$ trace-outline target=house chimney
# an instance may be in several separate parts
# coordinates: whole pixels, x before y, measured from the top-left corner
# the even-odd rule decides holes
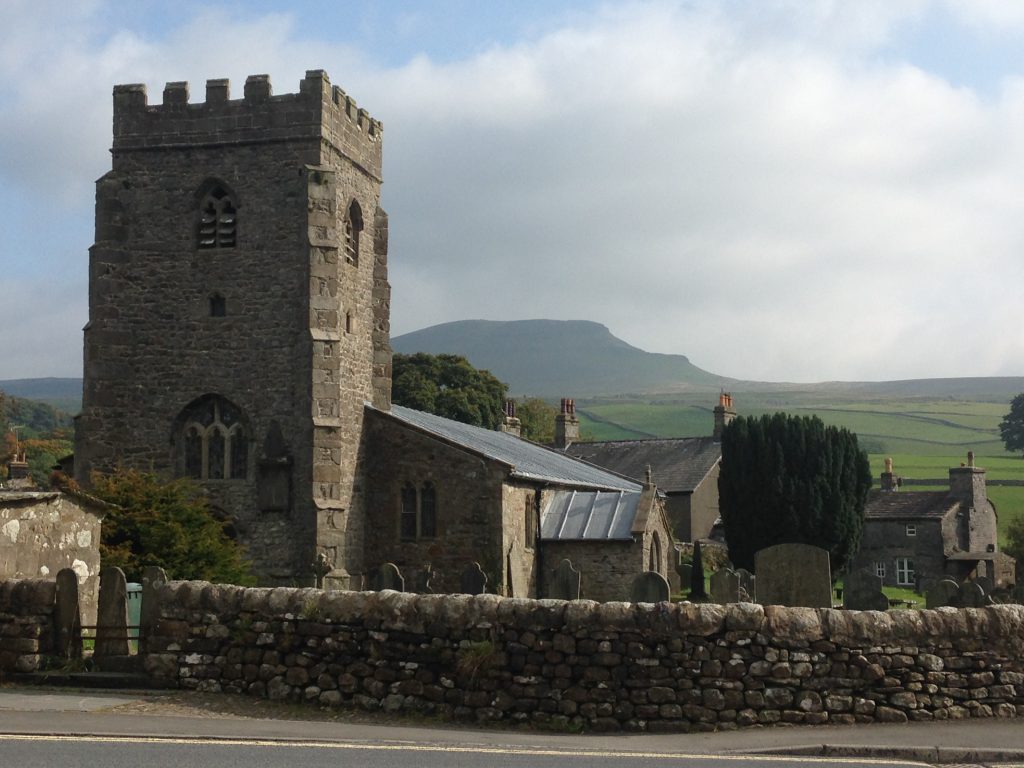
[[[512,434],[517,437],[521,437],[521,422],[516,415],[516,404],[514,399],[507,399],[504,408],[504,416],[502,424],[499,426],[499,430],[505,433]]]
[[[898,490],[900,483],[900,479],[893,474],[893,462],[891,457],[885,458],[885,468],[880,478],[880,484],[881,490],[886,492]]]
[[[722,433],[725,427],[736,418],[736,413],[733,409],[733,404],[731,394],[723,392],[720,395],[719,404],[713,409],[714,417],[714,423],[713,438],[716,440],[721,440]]]
[[[574,399],[561,398],[560,413],[556,415],[555,424],[554,447],[558,449],[563,450],[579,439],[579,421],[575,411]]]
[[[15,451],[14,455],[8,465],[8,477],[7,488],[13,488],[28,489],[33,487],[29,465],[27,461],[27,457],[23,450],[21,453]]]
[[[973,452],[968,452],[966,463],[958,467],[950,468],[949,472],[950,488],[950,494],[968,505],[972,509],[982,507],[987,500],[986,485],[986,472],[984,468],[975,466]]]

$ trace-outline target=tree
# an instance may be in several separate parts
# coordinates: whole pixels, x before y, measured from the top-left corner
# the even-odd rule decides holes
[[[1007,451],[1024,451],[1024,392],[1013,398],[1010,405],[1010,411],[1003,418],[999,426],[1001,436]]]
[[[779,543],[807,543],[829,550],[833,574],[839,573],[859,547],[864,509],[872,480],[867,455],[859,448],[856,435],[846,429],[826,426],[819,418],[778,414],[759,417],[738,417],[722,433],[722,460],[719,481],[720,509],[731,559],[735,566],[752,569],[756,551]]]
[[[254,583],[249,565],[244,558],[242,548],[226,534],[224,522],[218,519],[209,507],[198,486],[186,479],[166,481],[154,474],[130,470],[121,470],[109,475],[93,474],[91,495],[116,506],[107,512],[102,523],[101,559],[104,566],[116,566],[122,569],[129,581],[141,581],[143,567],[153,565],[163,567],[171,578],[186,580],[195,579],[221,583],[248,584]],[[57,484],[75,490],[73,482],[65,478]]]
[[[433,355],[418,353],[410,355],[395,354],[393,358],[392,399],[394,403],[488,429],[496,429],[503,421],[507,387],[488,371],[475,369],[464,357],[447,354]]]
[[[555,420],[558,413],[556,408],[540,398],[525,398],[517,403],[516,414],[521,423],[521,435],[525,438],[541,444],[551,444],[554,440],[554,432]]]
[[[1018,569],[1024,562],[1024,516],[1019,516],[1010,521],[1006,529],[1006,538],[1007,542],[1003,550],[1007,554],[1015,558],[1018,564]],[[1024,578],[1024,574],[1019,574],[1018,580]]]

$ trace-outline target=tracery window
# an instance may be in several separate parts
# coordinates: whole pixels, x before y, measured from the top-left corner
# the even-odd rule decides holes
[[[407,483],[402,487],[401,495],[400,536],[401,540],[411,540],[436,537],[437,527],[437,516],[436,493],[433,484],[428,481],[422,484],[418,489],[411,483]]]
[[[353,200],[349,207],[344,223],[344,242],[346,261],[351,264],[358,265],[360,235],[363,229],[363,219],[361,209],[357,201]]]
[[[200,202],[197,246],[201,249],[234,248],[236,243],[237,225],[237,215],[236,208],[231,196],[223,186],[218,184],[210,188]]]
[[[242,411],[221,396],[208,395],[195,401],[182,412],[181,424],[184,472],[189,477],[202,480],[245,479],[248,474],[250,440]]]

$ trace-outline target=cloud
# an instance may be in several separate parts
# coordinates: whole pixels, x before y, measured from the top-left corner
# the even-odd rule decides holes
[[[115,82],[148,82],[155,103],[164,80],[188,79],[198,101],[205,78],[230,76],[237,96],[247,73],[270,72],[278,93],[295,90],[305,68],[322,68],[385,125],[385,205],[390,213],[394,333],[456,319],[581,318],[601,321],[632,344],[654,351],[683,353],[705,369],[739,377],[772,380],[874,379],[1020,373],[1024,337],[1013,320],[1024,233],[1016,207],[1024,196],[1024,85],[1008,75],[997,98],[983,98],[897,56],[900,30],[919,21],[934,3],[756,2],[609,4],[513,44],[492,45],[461,59],[412,54],[399,67],[380,63],[355,40],[299,35],[293,13],[229,19],[214,5],[160,34],[127,28],[99,36],[88,12],[51,34],[71,41],[42,62],[25,62],[23,49],[0,43],[5,79],[32,71],[55,86],[46,93],[26,85],[0,93],[18,106],[0,118],[0,176],[8,183],[39,192],[61,177],[61,199],[87,222],[91,182],[108,163],[110,86]]]

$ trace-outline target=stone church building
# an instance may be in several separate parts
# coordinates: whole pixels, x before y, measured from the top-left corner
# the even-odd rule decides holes
[[[204,101],[191,104],[187,83],[167,83],[161,105],[149,105],[145,85],[114,87],[112,169],[97,181],[95,242],[90,251],[89,320],[84,332],[84,404],[76,425],[75,470],[77,481],[87,484],[91,472],[132,466],[196,479],[217,511],[231,522],[264,584],[313,583],[313,562],[326,557],[328,586],[358,589],[382,562],[433,568],[435,586],[451,589],[459,563],[480,561],[494,593],[533,596],[544,592],[542,529],[545,506],[560,492],[623,494],[631,518],[626,556],[638,573],[653,562],[667,576],[672,535],[653,489],[509,435],[495,433],[497,448],[477,430],[446,426],[436,417],[391,407],[391,354],[389,341],[388,218],[380,206],[383,126],[318,70],[306,72],[298,93],[273,96],[267,76],[249,76],[241,99],[231,99],[227,80],[208,80]]]

